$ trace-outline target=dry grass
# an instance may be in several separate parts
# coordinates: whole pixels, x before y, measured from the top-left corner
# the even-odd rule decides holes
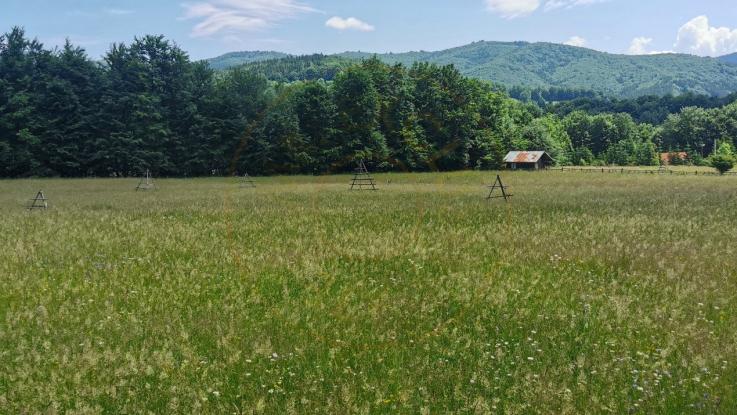
[[[379,175],[380,192],[348,192],[348,176],[257,179],[257,190],[240,189],[231,179],[158,180],[158,192],[135,193],[136,180],[48,180],[0,181],[0,284],[0,413],[598,413],[734,413],[737,406],[737,251],[735,244],[737,177],[664,177],[551,172],[503,174],[516,196],[511,203],[483,200],[494,175],[478,173]],[[48,194],[51,210],[27,212],[21,206],[41,188]]]

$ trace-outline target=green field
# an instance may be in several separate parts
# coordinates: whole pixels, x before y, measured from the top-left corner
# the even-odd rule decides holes
[[[135,193],[136,179],[0,181],[0,408],[2,414],[45,413],[235,413],[302,414],[400,413],[404,414],[655,413],[733,414],[737,408],[737,177],[652,176],[555,172],[502,174],[515,195],[511,203],[484,200],[493,173],[377,175],[379,192],[349,192],[349,176],[257,178],[258,189],[242,189],[228,179],[158,180],[159,191]],[[50,210],[29,212],[22,207],[41,188],[50,199]]]

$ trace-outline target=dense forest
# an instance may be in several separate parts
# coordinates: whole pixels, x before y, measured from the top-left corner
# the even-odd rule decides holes
[[[645,96],[634,99],[614,99],[594,96],[584,97],[579,96],[568,99],[551,99],[549,91],[535,91],[531,94],[541,99],[533,100],[547,110],[559,116],[563,117],[575,111],[584,111],[591,114],[610,113],[626,113],[632,116],[637,123],[660,124],[666,120],[669,115],[678,113],[688,107],[697,107],[707,109],[712,109],[722,107],[737,101],[737,92],[724,97],[713,97],[688,93],[677,96],[668,95],[664,96]]]
[[[496,90],[506,91],[510,97],[525,102],[532,102],[550,112],[564,117],[577,109],[591,114],[612,113],[628,113],[638,123],[661,124],[670,114],[676,114],[686,107],[717,108],[737,101],[737,92],[724,96],[712,96],[690,93],[660,96],[652,95],[626,99],[611,98],[589,89],[556,87],[536,88],[516,86],[508,87],[494,83]],[[250,62],[244,64],[240,67],[257,73],[272,81],[284,82],[308,81],[321,79],[331,81],[344,69],[361,62],[360,60],[322,54],[270,58],[271,52],[264,52],[258,55],[249,55]]]
[[[560,115],[511,98],[505,91],[488,82],[464,77],[454,66],[385,64],[376,58],[345,66],[329,81],[274,82],[258,72],[242,67],[216,72],[205,62],[192,62],[187,54],[161,36],[145,36],[127,44],[114,44],[100,63],[90,59],[82,49],[68,43],[58,50],[49,50],[17,28],[0,37],[0,177],[50,176],[129,176],[150,169],[157,175],[178,176],[243,173],[256,174],[332,173],[352,170],[357,159],[364,159],[376,170],[415,171],[500,168],[503,155],[510,150],[547,150],[559,164],[658,164],[658,151],[688,150],[693,162],[700,163],[718,141],[726,153],[737,138],[737,103],[710,109],[687,107],[669,116],[659,125],[638,122],[628,113],[588,113],[579,109]]]
[[[244,64],[240,67],[257,73],[272,81],[281,82],[289,82],[319,80],[319,79],[331,81],[335,78],[337,74],[348,67],[361,62],[361,60],[355,60],[333,56],[318,54],[315,55],[293,56],[271,59],[253,61]]]
[[[734,61],[734,56],[726,56],[719,59],[680,54],[641,55],[637,56],[611,54],[585,48],[549,43],[507,42],[490,42],[483,41],[440,51],[375,54],[363,52],[348,52],[329,56],[332,60],[341,59],[356,62],[374,57],[390,65],[400,63],[408,67],[419,61],[443,66],[452,64],[465,76],[497,83],[511,89],[518,87],[546,90],[558,88],[566,90],[591,90],[600,95],[616,98],[634,98],[650,95],[678,95],[686,93],[712,96],[724,96],[737,91],[737,66],[728,64]],[[290,59],[294,56],[274,56],[273,52],[256,53],[250,52],[239,58],[232,53],[209,61],[218,68],[254,62],[259,60],[279,58]]]
[[[207,62],[211,68],[218,70],[223,70],[249,63],[286,58],[290,57],[291,55],[279,52],[271,51],[244,51],[242,52],[231,52],[208,60]]]

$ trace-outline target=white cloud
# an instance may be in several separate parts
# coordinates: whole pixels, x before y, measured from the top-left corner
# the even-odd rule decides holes
[[[540,0],[485,0],[487,9],[492,12],[501,15],[502,17],[510,19],[527,15],[537,10],[540,6]]]
[[[325,26],[339,30],[355,30],[365,32],[370,32],[375,30],[375,27],[354,17],[344,18],[335,16],[331,18],[326,21]]]
[[[207,2],[191,3],[186,3],[182,5],[185,9],[184,20],[195,20],[199,21],[192,30],[191,35],[195,37],[204,37],[219,34],[230,34],[248,31],[262,30],[270,27],[286,19],[293,18],[301,14],[315,11],[316,10],[295,0],[212,0]]]
[[[573,36],[567,40],[567,41],[563,43],[566,45],[578,47],[584,47],[587,43],[586,39],[583,38],[579,36]]]
[[[628,50],[628,53],[632,55],[643,55],[648,54],[647,49],[649,45],[653,42],[653,38],[641,37],[635,37],[632,41]]]
[[[644,37],[637,37],[632,40],[628,50],[628,54],[633,55],[651,55],[673,53],[673,51],[657,51],[649,50],[649,46],[652,44],[653,40],[652,38]]]
[[[255,38],[252,36],[241,36],[234,34],[229,34],[219,38],[222,42],[230,47],[236,48],[240,48],[243,50],[265,50],[277,47],[282,47],[292,43],[287,40],[276,38]]]
[[[488,10],[492,12],[500,15],[505,18],[510,19],[526,16],[538,10],[544,3],[544,10],[549,11],[559,9],[569,9],[575,7],[588,5],[605,2],[611,0],[485,0],[486,5]]]
[[[712,56],[718,56],[728,54],[737,51],[737,29],[731,29],[727,27],[711,27],[707,16],[698,16],[685,24],[679,29],[675,46],[676,51],[699,55]]]
[[[547,0],[545,6],[545,10],[548,11],[558,9],[569,9],[578,6],[584,6],[604,2],[610,0]]]
[[[134,10],[114,8],[106,8],[101,10],[93,11],[89,11],[77,9],[75,10],[70,10],[66,12],[66,15],[72,17],[95,18],[99,18],[106,15],[109,16],[122,16],[129,15],[135,13]]]
[[[646,37],[638,37],[633,39],[627,53],[635,55],[652,54],[673,53],[678,52],[687,53],[704,56],[719,56],[729,54],[737,51],[737,29],[732,29],[725,27],[712,27],[707,16],[698,16],[680,27],[674,47],[674,51],[654,51],[649,49],[654,39]]]

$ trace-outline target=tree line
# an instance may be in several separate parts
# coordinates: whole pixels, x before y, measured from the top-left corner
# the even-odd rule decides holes
[[[689,107],[697,107],[705,109],[710,109],[722,107],[737,101],[737,92],[723,97],[701,95],[690,93],[674,96],[670,95],[662,96],[645,96],[633,99],[619,99],[593,95],[585,96],[571,94],[567,95],[555,94],[556,89],[550,90],[534,90],[532,100],[548,111],[563,117],[575,111],[583,111],[591,114],[608,113],[626,113],[631,115],[636,122],[658,125],[664,122],[669,115],[676,114]]]
[[[134,176],[148,169],[158,175],[183,176],[242,173],[257,174],[323,174],[353,170],[356,160],[363,159],[375,169],[389,171],[421,171],[501,168],[503,156],[510,150],[547,150],[559,164],[659,164],[658,151],[686,150],[704,157],[717,142],[733,145],[737,134],[736,104],[711,109],[687,108],[669,117],[660,125],[637,123],[629,113],[589,113],[577,110],[563,116],[512,98],[502,89],[487,82],[464,77],[455,67],[417,63],[411,66],[387,65],[374,58],[343,67],[328,81],[275,82],[246,67],[216,73],[205,62],[193,62],[184,51],[162,36],[143,36],[127,44],[114,44],[99,63],[89,58],[83,49],[68,43],[51,51],[17,27],[0,37],[0,177],[55,176]]]

